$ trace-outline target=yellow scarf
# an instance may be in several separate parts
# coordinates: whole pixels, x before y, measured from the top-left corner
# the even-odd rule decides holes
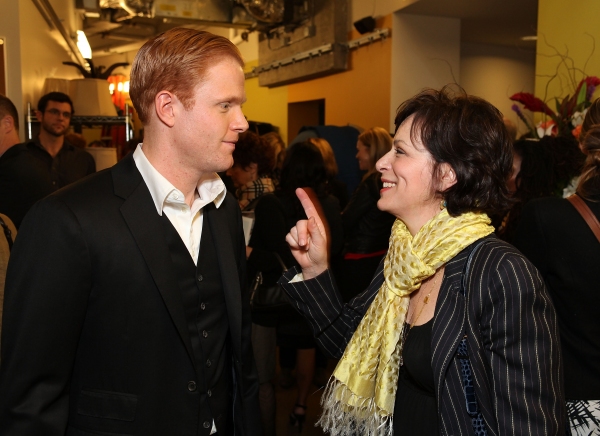
[[[486,214],[466,213],[453,218],[444,209],[422,227],[413,238],[403,221],[396,220],[392,228],[389,247],[384,266],[385,280],[352,337],[322,397],[323,413],[318,423],[333,435],[392,435],[392,422],[402,348],[402,331],[411,293],[420,288],[421,282],[434,274],[436,270],[473,242],[494,232]]]

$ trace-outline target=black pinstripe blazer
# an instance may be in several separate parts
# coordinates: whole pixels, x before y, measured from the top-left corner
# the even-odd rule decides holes
[[[471,418],[467,413],[460,364],[455,356],[459,342],[466,334],[477,400],[490,435],[556,435],[565,433],[565,416],[561,356],[555,311],[541,278],[536,268],[512,246],[490,235],[472,258],[469,276],[465,278],[465,296],[460,292],[465,263],[474,245],[469,246],[447,263],[435,311],[432,335],[432,368],[434,373],[440,433],[444,435],[474,435]],[[374,298],[383,281],[383,261],[367,290],[345,305],[337,292],[335,281],[329,270],[312,280],[289,283],[298,270],[289,270],[280,281],[296,307],[308,320],[320,345],[334,357],[340,357],[358,324]]]

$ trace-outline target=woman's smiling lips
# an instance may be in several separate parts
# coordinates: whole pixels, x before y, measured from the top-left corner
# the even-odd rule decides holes
[[[396,183],[395,183],[382,179],[383,187],[380,191],[380,194],[389,189],[396,186]]]

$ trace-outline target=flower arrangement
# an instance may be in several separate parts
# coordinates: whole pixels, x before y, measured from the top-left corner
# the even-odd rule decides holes
[[[514,94],[509,99],[522,104],[524,109],[534,112],[538,112],[544,114],[544,120],[537,123],[536,125],[528,119],[518,105],[514,104],[512,108],[517,114],[520,119],[524,122],[533,138],[541,138],[545,136],[567,136],[571,135],[578,138],[586,111],[591,104],[591,98],[597,86],[600,85],[600,78],[593,76],[587,76],[580,81],[573,95],[568,95],[561,100],[556,97],[556,111],[552,110],[546,103],[532,94],[523,92]]]

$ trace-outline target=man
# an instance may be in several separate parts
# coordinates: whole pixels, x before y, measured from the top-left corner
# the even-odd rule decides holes
[[[26,144],[27,149],[44,164],[45,171],[49,174],[54,191],[59,189],[84,177],[95,172],[95,162],[91,154],[71,144],[64,138],[69,128],[71,118],[74,112],[72,102],[69,96],[60,92],[52,92],[45,95],[39,100],[36,116],[40,123],[40,129],[39,136]]]
[[[256,371],[251,350],[249,299],[245,288],[245,249],[240,209],[215,172],[229,169],[238,135],[249,127],[240,108],[245,99],[243,64],[238,48],[225,38],[194,29],[175,28],[148,41],[138,52],[132,67],[130,95],[145,129],[144,143],[115,166],[57,192],[35,205],[24,221],[12,252],[7,275],[0,375],[0,436],[122,434],[152,436],[191,435],[260,435]]]
[[[53,191],[53,187],[48,173],[41,162],[32,155],[23,144],[19,144],[19,118],[15,105],[6,97],[0,94],[0,213],[6,214],[18,228],[24,216],[33,204]]]

